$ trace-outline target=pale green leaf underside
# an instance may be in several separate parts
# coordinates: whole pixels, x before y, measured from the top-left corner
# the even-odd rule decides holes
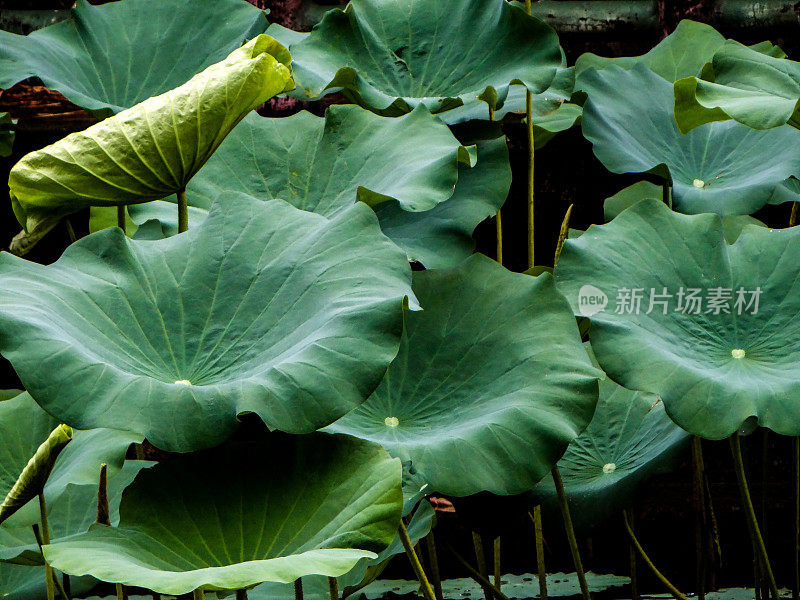
[[[724,215],[753,213],[770,201],[786,199],[778,193],[787,177],[800,175],[800,154],[786,150],[800,145],[800,133],[789,126],[767,131],[757,131],[734,122],[708,124],[683,135],[674,121],[672,86],[642,65],[638,65],[627,71],[613,65],[599,71],[590,70],[583,75],[584,86],[589,93],[582,121],[584,135],[592,142],[595,155],[614,173],[634,173],[652,171],[671,179],[673,209],[690,214],[712,212]]]
[[[198,72],[223,59],[246,41],[265,31],[267,23],[264,13],[243,0],[217,0],[210,2],[199,0],[125,0],[94,7],[85,0],[79,0],[67,20],[24,36],[0,31],[0,88],[6,89],[29,77],[37,77],[49,88],[60,92],[72,102],[103,118],[181,85]]]
[[[91,206],[115,206],[161,199],[182,189],[209,158],[231,130],[250,110],[291,85],[290,72],[286,65],[290,59],[285,49],[267,36],[261,35],[179,87],[159,96],[152,97],[83,131],[74,133],[43,149],[26,155],[11,171],[9,184],[13,207],[19,221],[29,233],[51,218],[72,213]]]
[[[638,203],[622,213],[608,225],[590,228],[582,237],[566,242],[556,273],[557,285],[578,313],[579,289],[591,284],[609,298],[605,310],[592,316],[591,343],[600,364],[613,380],[630,389],[659,394],[670,417],[685,430],[708,439],[720,439],[733,434],[748,418],[783,435],[800,435],[800,409],[794,399],[800,391],[798,381],[800,321],[795,317],[800,309],[800,261],[796,255],[800,228],[774,230],[746,225],[733,245],[726,242],[722,220],[716,215],[683,216],[673,212],[660,202],[651,200]],[[697,289],[702,300],[701,309],[677,310],[677,294],[681,290]],[[728,313],[716,314],[708,299],[716,288],[731,289]],[[639,313],[628,314],[630,305],[621,301],[620,288],[641,289],[644,297]],[[738,310],[735,301],[740,287],[744,292],[761,290],[757,312],[745,306],[752,296],[746,293]],[[666,315],[661,303],[648,313],[650,293],[660,294],[668,292]]]
[[[502,104],[510,85],[516,83],[526,86],[536,95],[549,87],[561,63],[561,52],[555,31],[536,18],[526,16],[521,9],[493,0],[456,0],[449,2],[423,3],[410,0],[353,0],[347,10],[331,10],[306,38],[291,45],[297,84],[312,98],[331,88],[341,88],[366,108],[389,115],[401,114],[420,104],[425,104],[433,112],[442,112],[461,105],[479,102],[479,96],[492,103]]]
[[[390,458],[379,446],[344,436],[333,437],[320,434],[293,437],[275,433],[263,442],[234,444],[207,452],[187,455],[140,473],[126,492],[120,508],[121,520],[117,529],[96,525],[87,533],[44,548],[46,559],[56,568],[72,575],[91,575],[101,580],[148,588],[161,594],[184,594],[196,589],[236,590],[266,581],[287,583],[306,575],[340,576],[351,569],[361,558],[373,558],[393,540],[402,509],[401,468],[399,461]]]
[[[461,496],[483,491],[504,494],[520,493],[530,488],[548,473],[568,445],[590,421],[597,398],[597,378],[601,372],[593,367],[580,342],[575,322],[564,299],[555,290],[550,276],[533,277],[511,273],[482,255],[475,255],[455,269],[414,273],[414,290],[425,310],[408,314],[401,349],[375,393],[365,403],[326,429],[375,441],[411,465],[432,491]]]

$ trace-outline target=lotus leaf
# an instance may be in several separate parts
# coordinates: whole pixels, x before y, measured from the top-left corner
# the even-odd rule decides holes
[[[289,436],[277,433],[260,442],[231,444],[214,450],[182,456],[141,472],[122,497],[119,528],[96,525],[87,533],[44,547],[45,559],[56,568],[71,575],[91,575],[101,580],[146,588],[163,594],[183,594],[197,589],[236,590],[266,581],[287,583],[306,575],[340,576],[363,558],[373,558],[393,540],[402,510],[401,464],[376,445],[344,436],[311,435]],[[213,482],[213,493],[209,493],[209,482]]]
[[[734,433],[746,422],[754,422],[785,435],[800,435],[800,409],[792,401],[798,390],[796,371],[800,354],[797,313],[800,308],[800,262],[794,256],[799,228],[775,230],[745,225],[734,244],[726,241],[722,219],[715,215],[684,216],[671,211],[661,202],[645,200],[624,211],[608,225],[591,227],[581,238],[567,241],[555,272],[557,286],[566,295],[576,313],[592,319],[591,342],[599,363],[613,380],[630,389],[659,394],[671,419],[686,431],[708,439],[721,439]]]
[[[519,8],[497,0],[453,0],[449,2],[421,3],[410,0],[352,0],[346,10],[331,10],[306,38],[291,46],[296,83],[310,97],[316,97],[331,89],[338,89],[366,108],[390,116],[402,114],[422,103],[436,114],[463,105],[485,102],[493,107],[501,107],[511,84],[525,85],[534,95],[544,92],[551,84],[561,63],[561,52],[555,31],[537,18],[528,16]]]
[[[237,426],[237,415],[254,412],[270,427],[300,434],[324,427],[361,403],[374,390],[397,351],[401,332],[404,297],[411,295],[409,267],[403,252],[380,233],[374,213],[360,202],[331,220],[297,209],[279,200],[265,203],[241,194],[228,196],[195,231],[157,242],[128,240],[118,228],[95,233],[70,246],[55,265],[44,267],[7,254],[0,255],[0,275],[5,283],[0,293],[0,351],[14,366],[24,384],[47,411],[76,428],[124,428],[140,433],[161,449],[183,451],[212,446],[226,439]]]
[[[582,121],[584,136],[593,143],[595,155],[614,173],[653,172],[672,180],[672,201],[674,210],[691,214],[713,212],[724,215],[753,213],[771,200],[783,198],[775,194],[789,176],[800,175],[800,153],[786,149],[800,148],[800,132],[788,127],[767,131],[756,131],[734,122],[710,124],[684,135],[679,131],[674,119],[671,85],[641,64],[627,71],[613,65],[599,71],[591,70],[584,73],[582,79],[589,94]]]
[[[105,117],[177,87],[205,68],[223,59],[245,41],[265,31],[267,23],[264,13],[243,0],[188,1],[176,0],[125,0],[94,7],[85,0],[79,0],[67,20],[23,36],[0,31],[0,88],[9,88],[16,83],[32,76],[38,77],[48,88],[59,91],[73,103],[101,117]]]
[[[45,566],[32,567],[13,564],[0,563],[0,597],[4,600],[42,600],[46,599],[45,574]],[[96,585],[96,581],[90,578],[72,578],[71,583],[71,589],[74,595],[83,594],[90,591]]]
[[[606,378],[600,382],[600,395],[595,415],[586,430],[572,442],[558,464],[571,510],[573,521],[577,527],[588,527],[602,523],[617,511],[630,506],[641,484],[650,476],[675,466],[678,458],[689,440],[689,435],[671,421],[658,397],[652,394],[628,390]],[[556,490],[550,478],[542,481],[530,494],[535,503],[544,502],[556,507]]]
[[[13,121],[11,118],[9,113],[0,112],[0,158],[11,155],[15,135],[13,129]]]
[[[117,206],[161,199],[182,189],[213,153],[233,127],[250,111],[291,84],[288,52],[269,36],[261,35],[232,53],[224,60],[209,67],[178,88],[147,100],[83,131],[74,133],[51,145],[27,155],[13,167],[9,179],[13,209],[18,219],[29,234],[42,226],[52,227],[53,218],[73,213],[90,206]]]
[[[482,255],[475,255],[454,269],[414,273],[414,290],[426,310],[407,315],[401,349],[377,390],[365,403],[326,429],[378,442],[391,453],[410,463],[430,486],[430,490],[460,497],[482,491],[513,495],[529,489],[550,471],[569,443],[587,426],[596,405],[598,370],[592,366],[580,342],[576,323],[564,299],[556,292],[549,274],[537,278],[512,273]]]
[[[800,127],[800,113],[797,108],[800,103],[800,63],[783,58],[767,55],[729,40],[715,53],[712,63],[712,72],[704,74],[714,82],[688,77],[675,82],[674,86],[675,106],[675,117],[682,131],[688,131],[702,124],[720,120],[733,119],[752,128],[762,130],[788,124],[796,128]]]

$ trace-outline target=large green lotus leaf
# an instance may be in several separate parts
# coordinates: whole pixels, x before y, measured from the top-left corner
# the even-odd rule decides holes
[[[674,83],[675,117],[682,131],[688,131],[704,123],[729,119],[733,119],[752,128],[762,130],[781,126],[787,123],[795,127],[800,126],[800,63],[779,57],[768,55],[729,40],[715,53],[712,63],[712,73],[705,75],[711,82],[689,76]]]
[[[25,566],[13,564],[0,563],[0,599],[5,600],[46,600],[45,566]],[[70,582],[73,596],[89,592],[97,584],[93,578],[72,578]]]
[[[527,15],[519,8],[497,0],[453,0],[449,2],[422,3],[411,0],[352,0],[346,10],[331,10],[306,38],[291,46],[296,84],[310,97],[316,97],[330,89],[341,89],[358,103],[374,111],[393,116],[407,112],[419,104],[425,104],[432,112],[439,113],[465,104],[485,102],[500,107],[511,84],[521,84],[537,95],[550,86],[561,63],[561,52],[555,31],[538,19]]]
[[[571,443],[558,463],[575,525],[579,527],[589,527],[603,523],[611,516],[632,504],[639,487],[648,477],[675,466],[690,436],[671,421],[658,397],[653,394],[628,390],[608,379],[600,381],[600,395],[595,414],[587,429]],[[545,502],[555,508],[557,500],[555,488],[551,478],[546,478],[529,494],[535,503]]]
[[[72,102],[103,118],[181,85],[198,72],[223,59],[245,41],[265,31],[267,24],[264,13],[243,0],[217,0],[210,2],[199,0],[125,0],[94,7],[85,0],[79,0],[67,20],[23,36],[0,31],[0,88],[7,88],[28,77],[36,76],[49,88],[60,92]]]
[[[233,51],[226,59],[209,67],[178,88],[146,100],[83,131],[74,133],[51,145],[27,155],[13,167],[9,179],[13,207],[19,221],[29,233],[58,217],[92,206],[116,206],[158,200],[185,188],[188,182],[209,158],[231,130],[252,109],[291,85],[290,58],[285,48],[266,35],[260,35],[244,46]]]
[[[15,135],[13,129],[13,121],[9,113],[0,112],[0,158],[11,155]]]
[[[414,290],[425,310],[407,315],[401,349],[375,393],[365,403],[329,427],[328,431],[344,433],[380,443],[391,453],[408,462],[433,491],[459,496],[485,491],[501,494],[522,493],[547,474],[571,441],[587,426],[596,405],[599,370],[594,368],[580,342],[576,322],[564,298],[554,289],[551,276],[533,277],[511,273],[485,256],[475,255],[454,269],[414,273]]]
[[[399,202],[393,201],[382,203],[374,207],[383,231],[388,237],[405,250],[409,260],[419,262],[429,269],[451,268],[468,258],[475,248],[475,242],[472,235],[478,224],[487,218],[494,216],[503,205],[508,195],[512,177],[505,137],[477,143],[478,163],[471,168],[463,164],[459,167],[459,177],[452,197],[430,210],[422,212],[411,212],[403,209]]]
[[[263,200],[279,197],[302,209],[332,216],[351,206],[359,198],[372,204],[385,234],[407,252],[409,260],[418,261],[430,268],[450,267],[464,260],[474,249],[473,231],[480,222],[496,213],[507,197],[512,177],[504,139],[478,143],[478,163],[474,166],[456,162],[457,154],[464,152],[443,124],[421,107],[408,115],[391,119],[351,106],[331,106],[324,120],[304,112],[290,118],[268,119],[249,115],[233,132],[189,186],[190,225],[201,222],[214,197],[228,189],[242,190]],[[162,237],[177,233],[177,212],[174,204],[162,201],[128,207],[133,219],[139,226],[149,223]]]
[[[360,404],[374,390],[397,351],[401,332],[404,297],[411,295],[410,270],[404,253],[380,233],[375,214],[360,202],[332,220],[297,209],[281,201],[263,202],[241,194],[226,197],[197,229],[159,242],[129,240],[116,228],[95,233],[70,246],[56,263],[47,268],[7,254],[0,255],[0,332],[0,351],[11,363],[38,403],[52,414],[79,429],[100,427],[123,428],[140,433],[165,450],[183,451],[216,445],[232,434],[241,413],[256,413],[269,427],[301,434],[325,426]]]
[[[46,560],[57,569],[72,575],[91,575],[101,580],[146,588],[159,593],[184,594],[196,589],[236,590],[266,581],[289,583],[304,575],[340,576],[351,569],[361,558],[373,558],[394,539],[402,509],[401,464],[376,445],[345,436],[272,434],[266,441],[236,444],[187,455],[142,471],[122,497],[119,528],[96,525],[87,533],[43,548]]]
[[[581,238],[566,241],[555,274],[556,282],[575,310],[591,319],[591,342],[598,361],[611,379],[628,388],[659,394],[670,417],[685,430],[708,439],[721,439],[734,433],[748,420],[785,435],[800,435],[800,407],[790,400],[797,394],[800,323],[795,317],[800,309],[800,263],[794,255],[800,228],[777,230],[746,226],[732,245],[726,241],[722,219],[715,215],[682,216],[669,210],[663,203],[650,200],[632,206],[607,225],[591,227]],[[636,296],[642,298],[637,310]]]
[[[341,597],[347,597],[359,591],[371,583],[382,573],[385,566],[392,558],[405,552],[400,539],[396,536],[390,545],[373,559],[363,559],[351,570],[337,578],[337,584]],[[407,530],[412,543],[416,544],[430,532],[434,519],[434,511],[430,503],[426,501],[421,503],[407,524]],[[248,591],[248,599],[253,600],[284,600],[293,596],[295,587],[291,584],[273,583],[264,583]],[[330,600],[330,595],[328,577],[315,575],[302,578],[304,600]]]
[[[378,116],[353,105],[331,106],[323,119],[304,111],[288,118],[273,119],[263,118],[254,113],[245,118],[188,186],[187,196],[192,206],[207,210],[215,198],[230,191],[243,192],[263,200],[279,198],[301,209],[332,217],[348,209],[358,200],[374,205],[394,199],[408,211],[427,211],[450,197],[459,175],[459,160],[469,160],[467,151],[440,120],[421,107],[410,114],[396,119]],[[141,223],[149,216],[146,204],[133,212],[134,219]]]
[[[627,71],[615,66],[585,72],[582,79],[589,94],[582,121],[584,136],[593,143],[594,153],[609,170],[616,173],[655,172],[672,179],[672,201],[674,210],[690,214],[713,212],[724,215],[753,213],[769,202],[788,177],[800,174],[800,153],[786,150],[800,145],[800,132],[787,126],[767,132],[757,131],[734,122],[708,124],[685,135],[680,132],[674,120],[672,86],[643,65],[638,65]]]

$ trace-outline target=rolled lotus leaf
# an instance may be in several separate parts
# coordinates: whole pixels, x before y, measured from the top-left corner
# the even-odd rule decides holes
[[[431,491],[462,497],[484,491],[500,494],[516,494],[528,490],[550,471],[568,445],[589,424],[597,399],[597,380],[601,372],[592,366],[580,340],[575,320],[564,298],[555,290],[550,274],[536,278],[510,272],[483,255],[474,255],[456,269],[415,272],[413,288],[425,310],[408,314],[401,349],[375,393],[363,404],[325,430],[372,440],[411,465]]]
[[[448,2],[422,3],[411,0],[353,0],[344,11],[338,9],[330,10],[309,35],[291,46],[296,83],[310,97],[317,97],[326,91],[340,88],[362,106],[390,117],[402,114],[422,103],[436,114],[467,104],[501,107],[511,84],[525,85],[534,94],[541,93],[550,86],[561,64],[561,51],[555,31],[537,18],[526,15],[520,8],[495,0],[452,0]]]
[[[178,88],[150,99],[77,133],[73,133],[51,145],[27,155],[14,166],[9,177],[10,196],[17,219],[29,233],[51,222],[54,217],[70,214],[91,206],[116,206],[158,200],[182,190],[213,153],[236,124],[251,110],[273,96],[291,87],[290,57],[285,48],[266,35],[261,35],[231,53],[225,60],[209,67]]]
[[[67,19],[24,36],[0,30],[0,88],[7,89],[28,77],[37,77],[50,89],[58,91],[73,103],[102,118],[177,87],[205,68],[223,59],[244,42],[265,31],[267,24],[264,12],[243,0],[161,0],[155,3],[149,0],[126,0],[94,6],[86,0],[78,0]]]
[[[0,523],[6,520],[31,500],[41,493],[59,454],[73,438],[72,428],[62,424],[57,426],[40,446],[25,467],[16,482],[0,505]]]
[[[613,66],[585,72],[582,77],[583,87],[588,93],[582,121],[583,134],[592,143],[595,155],[613,173],[655,172],[672,182],[672,206],[677,211],[690,214],[712,212],[723,215],[753,213],[769,202],[793,199],[787,194],[778,194],[788,177],[800,175],[800,154],[785,149],[800,146],[800,132],[790,127],[783,127],[768,131],[757,131],[734,122],[708,124],[683,135],[677,127],[673,113],[674,103],[671,84],[640,64],[628,70]]]
[[[796,374],[800,357],[800,323],[796,317],[800,307],[800,260],[797,256],[800,228],[774,230],[746,225],[732,244],[727,241],[722,219],[715,215],[684,216],[671,211],[661,202],[646,199],[627,209],[607,225],[590,227],[580,238],[567,241],[555,272],[556,283],[575,311],[591,320],[591,343],[598,361],[610,378],[627,388],[660,395],[670,418],[685,431],[709,439],[727,438],[745,424],[756,423],[784,435],[800,435],[800,406],[790,400],[800,394],[800,379]]]
[[[787,124],[800,129],[800,63],[777,56],[771,56],[733,41],[729,40],[714,54],[711,71],[703,74],[703,78],[687,77],[674,83],[675,117],[681,130],[685,132],[709,122],[731,119],[755,129],[764,130]]]
[[[323,435],[291,436],[275,433],[262,442],[238,443],[176,458],[141,472],[122,498],[118,528],[95,525],[87,533],[44,547],[45,558],[54,568],[71,575],[91,575],[103,581],[141,587],[163,594],[182,594],[197,590],[240,590],[266,581],[288,583],[308,575],[340,576],[353,568],[360,559],[376,557],[394,539],[402,511],[401,464],[377,445],[344,436]]]
[[[4,253],[0,255],[0,332],[0,351],[13,365],[26,387],[45,410],[78,429],[105,427],[135,431],[163,450],[184,451],[214,446],[232,434],[242,413],[256,413],[270,428],[305,434],[329,424],[362,403],[378,384],[399,347],[405,298],[415,307],[406,255],[381,233],[373,211],[360,202],[333,219],[299,210],[280,200],[265,202],[239,194],[218,201],[202,225],[179,236],[155,242],[128,240],[118,228],[105,230],[74,242],[54,265],[44,267]]]
[[[649,477],[678,466],[687,447],[690,436],[671,421],[664,409],[664,405],[656,395],[628,390],[606,378],[600,381],[600,395],[596,411],[587,429],[571,443],[558,463],[574,522],[577,527],[588,528],[605,522],[618,511],[633,505],[640,487]],[[551,478],[545,478],[529,495],[535,504],[544,502],[550,510],[557,511],[556,491]]]

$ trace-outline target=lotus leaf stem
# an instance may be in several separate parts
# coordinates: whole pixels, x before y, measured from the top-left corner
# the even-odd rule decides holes
[[[304,597],[303,591],[302,578],[297,578],[294,582],[294,596],[295,600],[303,600],[303,595]]]
[[[734,433],[729,439],[732,452],[737,480],[745,511],[745,515],[748,522],[751,538],[756,549],[756,553],[762,568],[762,574],[766,577],[771,593],[776,600],[779,598],[777,586],[768,557],[764,540],[761,534],[747,483],[738,433]]]
[[[115,584],[116,592],[116,596],[117,600],[128,600],[128,594],[126,589],[123,584],[119,583]]]
[[[532,93],[526,87],[526,121],[529,152],[528,171],[528,196],[527,200],[528,216],[528,262],[529,268],[535,267],[535,251],[534,247],[535,237],[534,193],[535,171],[534,157],[535,147],[533,118]],[[528,15],[531,15],[531,0],[525,0],[525,10]]]
[[[582,563],[569,509],[563,482],[558,468],[556,465],[552,471],[552,475],[557,493],[559,506],[561,510],[562,518],[580,586],[581,592],[584,600],[591,600],[591,596]]]
[[[789,226],[790,227],[797,225],[798,219],[798,211],[800,207],[800,203],[797,202],[793,202],[791,211],[790,215]]]
[[[101,464],[98,486],[97,499],[97,507],[96,522],[105,525],[110,526],[110,517],[107,490],[107,464]]]
[[[401,518],[398,530],[399,536],[402,544],[417,578],[420,583],[425,600],[436,600],[433,589],[425,573],[418,556],[415,551],[405,524]]]
[[[65,600],[70,600],[70,595],[67,589],[69,580],[67,575],[63,574],[65,585],[53,574],[53,581],[58,588],[60,593]],[[34,524],[32,528],[40,553],[42,552],[43,541],[39,526],[38,524]]]
[[[205,596],[204,592],[202,588],[199,588],[193,591],[193,600],[205,600]]]
[[[496,214],[496,259],[498,263],[502,265],[503,261],[503,243],[502,224],[501,209],[499,209]],[[495,110],[490,104],[488,107],[489,117],[489,121],[492,122],[495,120]]]
[[[696,594],[700,600],[705,600],[705,579],[707,558],[706,543],[708,529],[705,496],[705,472],[701,441],[698,436],[693,436],[692,443],[693,487],[693,494],[695,517],[696,576]]]
[[[556,248],[554,258],[554,268],[557,264],[564,244],[569,234],[569,222],[574,204],[571,204],[567,210],[560,229]]]
[[[534,506],[533,512],[528,513],[534,527],[535,545],[537,564],[539,588],[539,599],[546,600],[548,594],[547,590],[546,567],[544,553],[544,545],[541,510],[541,505]]]
[[[328,577],[329,590],[330,600],[339,600],[338,583],[336,577]]]
[[[498,589],[502,589],[501,562],[501,537],[499,536],[494,539],[493,546],[493,570],[494,586]]]
[[[70,243],[74,243],[77,241],[77,237],[75,231],[71,222],[67,217],[65,220],[65,224],[70,241]]]
[[[38,499],[40,512],[41,534],[41,546],[50,544],[50,535],[46,501],[43,492],[39,492]],[[54,572],[51,566],[45,561],[45,575],[47,600],[54,600],[55,596]]]
[[[622,514],[625,528],[632,544],[636,549],[641,557],[651,570],[656,577],[666,586],[671,594],[678,600],[689,600],[687,596],[680,592],[657,568],[646,553],[636,537],[626,510]]]
[[[488,572],[484,549],[483,546],[481,534],[473,531],[472,536],[477,565],[479,573],[488,581]],[[490,588],[486,586],[483,586],[485,600],[492,600],[493,596]]]
[[[426,542],[427,546],[435,596],[437,600],[443,600],[443,595],[440,570],[439,571],[438,557],[433,529],[432,528],[426,537]]]
[[[793,600],[798,600],[800,597],[800,437],[793,437],[793,476],[794,498],[794,552],[793,573],[792,594]]]
[[[125,205],[118,205],[117,208],[117,226],[126,234],[126,209]]]
[[[499,600],[510,600],[502,591],[498,589],[484,576],[465,559],[449,543],[445,542],[446,547],[453,556],[470,574],[471,578],[483,587],[488,587]]]
[[[177,191],[178,207],[178,233],[182,233],[188,231],[189,226],[188,213],[188,203],[185,189]]]

